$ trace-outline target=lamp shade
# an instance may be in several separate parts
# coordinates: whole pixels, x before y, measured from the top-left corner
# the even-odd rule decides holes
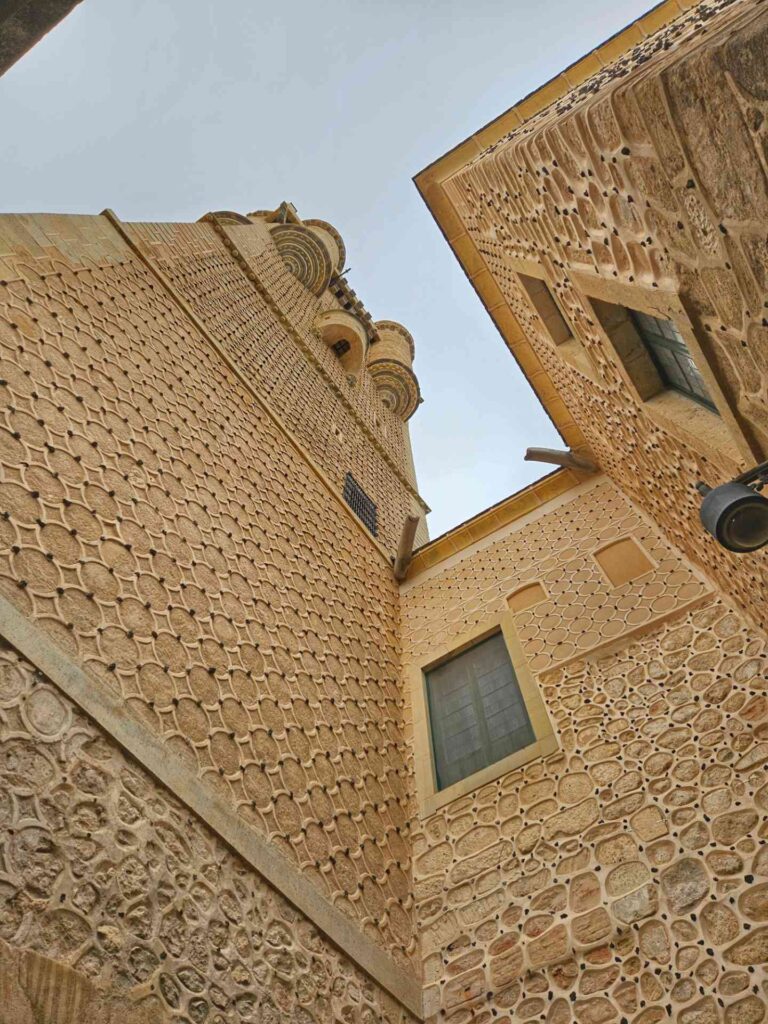
[[[707,531],[726,549],[740,553],[754,551],[768,544],[768,500],[747,485],[735,482],[730,482],[709,490],[704,496],[700,510],[701,521]]]

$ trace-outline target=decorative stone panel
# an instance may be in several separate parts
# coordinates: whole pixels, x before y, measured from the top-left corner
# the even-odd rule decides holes
[[[0,1018],[10,1024],[203,1024],[275,1024],[286,1019],[302,1024],[357,1021],[361,1024],[408,1024],[412,1019],[329,943],[310,924],[143,769],[24,660],[2,644],[0,648],[0,991],[3,995]]]

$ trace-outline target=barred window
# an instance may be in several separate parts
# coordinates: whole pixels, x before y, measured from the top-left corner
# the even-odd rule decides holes
[[[351,473],[347,472],[344,483],[343,492],[343,497],[348,505],[373,536],[377,536],[377,506],[355,479]]]
[[[503,636],[499,632],[425,673],[437,789],[441,790],[536,742],[534,731]]]

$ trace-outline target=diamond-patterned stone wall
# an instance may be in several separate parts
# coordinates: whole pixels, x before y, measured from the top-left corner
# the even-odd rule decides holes
[[[190,771],[227,797],[244,821],[267,838],[336,906],[405,967],[414,954],[408,835],[408,787],[399,685],[397,595],[390,565],[250,393],[104,217],[11,217],[0,218],[0,464],[0,585],[2,592],[98,682],[124,697],[127,713],[137,715],[167,743],[168,756],[189,758]]]

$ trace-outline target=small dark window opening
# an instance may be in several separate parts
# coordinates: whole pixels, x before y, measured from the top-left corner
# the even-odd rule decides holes
[[[349,341],[343,338],[331,346],[337,358],[341,358],[345,354],[350,351],[351,345]]]
[[[534,743],[535,736],[502,633],[496,634],[425,673],[437,790],[441,790]]]
[[[693,400],[711,410],[717,412],[716,406],[689,349],[674,322],[630,309],[629,314],[662,381],[667,387],[684,394]]]
[[[344,483],[343,492],[343,498],[354,513],[367,528],[373,536],[377,536],[378,531],[377,522],[377,506],[358,483],[349,471],[347,472]]]

